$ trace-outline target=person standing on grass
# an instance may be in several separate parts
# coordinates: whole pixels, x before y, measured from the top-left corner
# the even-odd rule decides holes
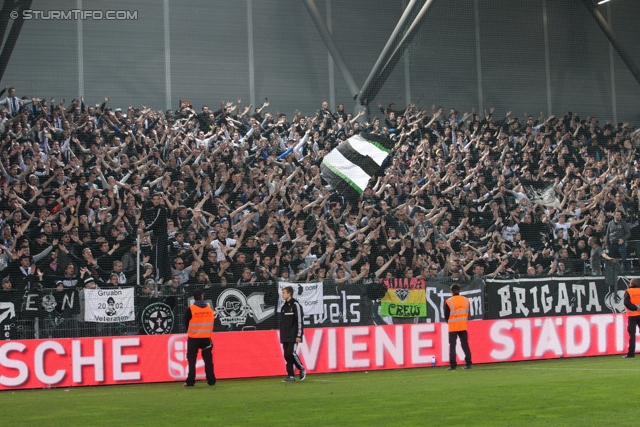
[[[457,366],[456,353],[456,341],[459,336],[462,348],[464,352],[466,365],[462,369],[470,369],[472,365],[471,353],[468,342],[467,327],[467,322],[469,317],[470,307],[469,300],[465,297],[460,295],[460,285],[454,283],[450,288],[452,297],[446,300],[445,309],[445,318],[448,322],[449,338],[449,357],[450,367],[446,370],[455,370]]]
[[[635,278],[630,281],[629,287],[624,294],[624,305],[626,309],[628,320],[628,325],[627,329],[629,336],[628,349],[627,354],[622,357],[627,358],[631,358],[635,357],[636,335],[636,329],[640,327],[640,279]]]
[[[282,382],[291,382],[295,381],[294,370],[294,365],[299,371],[299,378],[302,382],[306,376],[306,371],[297,353],[298,344],[302,342],[303,338],[303,310],[301,306],[293,297],[293,287],[287,286],[282,289],[282,297],[285,302],[282,307],[281,311],[280,330],[280,340],[282,344],[286,364],[287,378]]]
[[[212,358],[212,336],[214,328],[214,323],[215,315],[213,310],[204,300],[204,295],[202,289],[197,289],[192,293],[195,301],[189,308],[185,315],[185,325],[187,329],[188,340],[187,345],[188,375],[184,386],[194,386],[196,375],[196,361],[198,350],[201,349],[201,356],[204,362],[207,381],[210,386],[215,385],[216,380]]]

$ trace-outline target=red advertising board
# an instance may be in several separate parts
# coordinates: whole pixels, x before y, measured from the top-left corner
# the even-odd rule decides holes
[[[187,375],[186,335],[141,336],[11,341],[0,341],[0,389],[11,389],[183,381]],[[487,363],[556,358],[618,354],[626,351],[626,319],[622,313],[580,316],[469,321],[469,337],[474,363]],[[448,332],[446,323],[307,329],[305,341],[300,347],[299,353],[310,374],[367,370],[410,368],[431,366],[432,356],[440,367],[448,364]],[[216,375],[219,379],[285,375],[284,364],[277,331],[222,332],[214,335],[214,358]],[[203,366],[200,360],[198,377],[204,378]],[[458,348],[458,356],[462,362],[463,354]]]

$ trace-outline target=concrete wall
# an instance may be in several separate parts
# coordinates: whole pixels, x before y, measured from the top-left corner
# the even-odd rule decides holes
[[[137,13],[137,20],[33,20],[26,21],[1,85],[12,83],[21,95],[70,99],[82,94],[93,105],[109,95],[113,106],[146,104],[154,108],[177,107],[179,99],[190,99],[198,110],[204,103],[214,108],[222,100],[263,101],[267,96],[273,109],[291,114],[296,109],[311,115],[324,100],[345,104],[349,112],[355,104],[342,77],[335,67],[330,69],[327,51],[302,1],[264,0],[195,0],[100,1],[64,0],[53,2],[34,0],[32,10],[70,10],[82,5],[85,10],[126,10]],[[640,125],[640,87],[579,0],[458,0],[434,2],[405,59],[400,61],[374,102],[405,104],[408,100],[427,106],[434,104],[465,110],[494,107],[499,117],[509,110],[520,117],[525,113],[563,114],[567,111]],[[358,85],[362,85],[399,18],[407,0],[315,0],[322,16],[330,22],[333,35]],[[633,58],[640,64],[640,29],[636,22],[640,12],[638,0],[615,0],[599,7]]]

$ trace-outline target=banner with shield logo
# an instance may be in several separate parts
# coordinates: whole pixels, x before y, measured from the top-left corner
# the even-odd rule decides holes
[[[163,302],[155,302],[146,306],[142,311],[140,317],[141,328],[147,335],[166,334],[172,333],[175,321],[173,310],[170,306]]]
[[[385,279],[381,281],[387,288],[387,292],[381,300],[381,316],[404,317],[425,317],[427,313],[426,305],[425,284],[424,280],[415,278],[409,279],[397,278]]]
[[[276,313],[277,295],[277,289],[274,285],[261,283],[254,285],[239,286],[235,288],[227,287],[217,287],[204,290],[204,300],[215,310],[215,331],[253,330],[274,329],[278,328]],[[186,305],[191,305],[194,298],[189,298]]]

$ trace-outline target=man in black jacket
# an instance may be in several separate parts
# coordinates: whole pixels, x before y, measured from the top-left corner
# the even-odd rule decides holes
[[[282,297],[285,302],[281,309],[280,332],[280,340],[282,344],[286,363],[287,377],[283,382],[291,382],[295,381],[294,372],[294,365],[298,368],[300,381],[304,380],[306,376],[306,370],[302,364],[297,353],[298,343],[301,343],[303,338],[303,310],[301,306],[293,297],[293,287],[287,286],[282,289]]]
[[[168,249],[168,231],[167,224],[168,210],[164,203],[167,197],[163,193],[155,192],[152,198],[152,207],[147,208],[147,225],[144,231],[153,231],[153,236],[152,241],[154,245],[154,258],[156,271],[158,272],[161,280],[165,282],[169,281],[171,277],[170,263]]]

